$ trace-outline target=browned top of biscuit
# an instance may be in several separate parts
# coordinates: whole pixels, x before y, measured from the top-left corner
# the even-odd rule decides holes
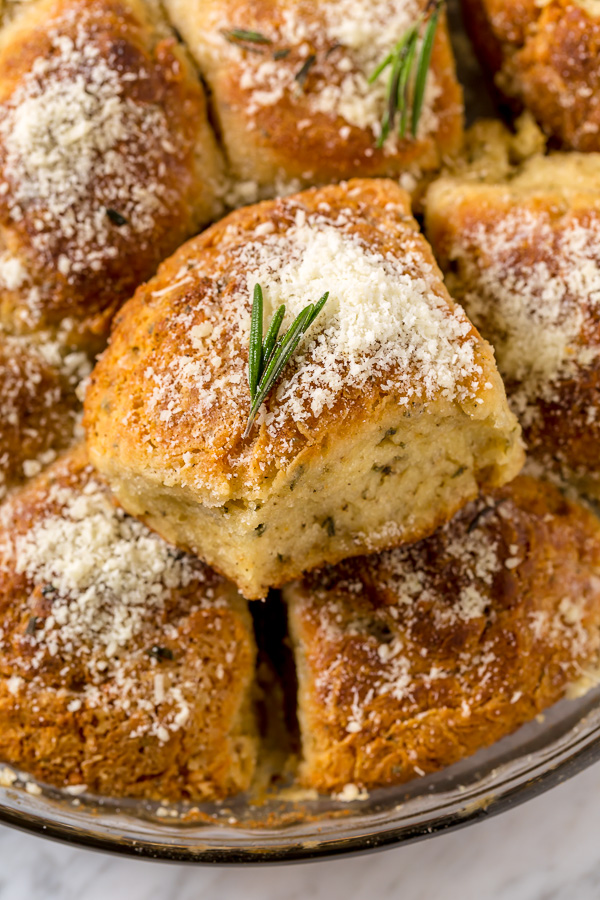
[[[596,662],[600,639],[600,527],[589,511],[564,499],[553,486],[521,476],[511,484],[471,504],[433,536],[412,546],[345,563],[307,577],[303,583],[289,589],[294,636],[300,642],[304,724],[310,756],[310,780],[332,788],[350,781],[377,784],[406,779],[447,765],[508,733],[562,696],[566,687]]]
[[[196,143],[206,126],[204,97],[199,81],[173,39],[156,30],[139,0],[43,0],[5,31],[0,51],[0,223],[3,253],[0,257],[0,314],[4,327],[14,332],[47,325],[56,326],[65,316],[73,320],[73,330],[103,336],[113,313],[140,282],[152,274],[158,262],[196,229],[199,215],[206,214],[201,197],[203,173],[197,171]],[[210,182],[205,191],[212,198]]]
[[[393,402],[409,411],[429,406],[449,413],[460,408],[475,418],[506,415],[504,394],[490,349],[447,294],[431,252],[410,213],[408,196],[390,181],[358,180],[239,210],[184,246],[161,267],[156,278],[140,288],[121,313],[109,347],[93,374],[85,406],[88,434],[94,457],[150,473],[161,471],[160,479],[174,479],[195,489],[226,497],[238,490],[259,488],[290,464],[301,450],[347,431],[379,404]],[[280,302],[288,306],[284,328],[303,307],[329,290],[328,302],[265,404],[250,438],[243,438],[250,402],[247,370],[251,298],[255,283],[261,283],[265,298],[265,324]]]
[[[389,70],[371,85],[369,78],[424,9],[426,0],[372,0],[367,4],[353,0],[209,0],[198,7],[183,0],[171,0],[168,6],[210,82],[224,126],[224,142],[233,144],[245,135],[264,152],[265,164],[253,158],[247,176],[257,175],[263,178],[280,170],[283,176],[315,183],[361,175],[398,175],[408,170],[416,173],[440,166],[442,155],[457,152],[462,138],[462,94],[455,75],[453,59],[444,16],[437,33],[417,138],[399,138],[394,129],[382,148],[376,147],[386,107]],[[248,168],[234,147],[235,162],[243,171]],[[244,39],[244,32],[254,33],[254,40]]]
[[[520,99],[534,114],[547,133],[556,137],[565,147],[587,152],[600,150],[600,18],[593,11],[593,4],[563,0],[538,3],[532,0],[465,0],[466,21],[484,64],[498,71],[498,84],[508,95]]]

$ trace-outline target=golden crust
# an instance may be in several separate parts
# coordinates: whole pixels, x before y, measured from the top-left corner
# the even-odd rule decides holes
[[[511,484],[471,504],[434,536],[407,549],[354,561],[320,572],[286,590],[299,676],[299,709],[304,755],[300,777],[306,785],[325,791],[340,790],[348,783],[367,788],[405,781],[450,765],[514,731],[564,695],[568,686],[585,674],[586,667],[597,665],[600,642],[600,526],[588,510],[564,499],[553,486],[521,476]]]
[[[150,8],[136,0],[42,0],[4,30],[0,47],[0,244],[0,317],[3,327],[13,332],[58,326],[65,317],[71,320],[71,340],[89,342],[92,350],[102,344],[115,311],[140,282],[152,275],[158,263],[217,213],[216,191],[220,165],[215,142],[207,121],[204,94],[192,66],[174,38],[164,36],[164,26],[150,18]]]
[[[597,451],[600,433],[600,293],[600,155],[574,153],[535,157],[502,173],[497,181],[494,173],[479,182],[479,170],[486,172],[485,156],[459,176],[439,179],[430,189],[426,202],[426,229],[451,291],[495,349],[511,405],[520,418],[528,448],[542,461],[559,467],[567,477],[575,478],[596,496],[600,490],[600,470]],[[495,156],[494,143],[487,156]]]
[[[466,25],[483,65],[494,73],[498,87],[509,97],[517,100],[533,113],[545,132],[558,140],[564,147],[587,152],[600,150],[600,20],[591,3],[556,0],[541,4],[530,0],[463,0]]]
[[[108,349],[94,371],[86,400],[86,425],[92,460],[108,476],[122,504],[173,541],[185,544],[240,583],[216,550],[253,566],[252,556],[262,554],[255,542],[266,530],[267,501],[285,497],[286,540],[306,529],[312,515],[327,523],[334,510],[316,510],[340,472],[348,475],[334,501],[345,510],[364,473],[347,469],[358,456],[374,481],[365,487],[365,498],[383,497],[385,476],[394,474],[368,443],[386,444],[395,461],[413,465],[401,451],[404,429],[423,443],[427,460],[447,428],[475,429],[478,449],[473,460],[457,436],[448,474],[469,469],[465,482],[454,481],[451,498],[433,500],[421,517],[402,512],[403,524],[378,522],[369,529],[359,511],[347,528],[347,540],[329,555],[320,529],[314,550],[321,563],[419,537],[448,517],[483,484],[497,484],[515,475],[521,463],[517,426],[508,409],[490,349],[447,295],[430,250],[412,219],[407,195],[390,181],[358,180],[239,210],[179,250],[121,311]],[[306,343],[286,370],[248,439],[243,436],[250,405],[247,384],[248,328],[252,287],[261,279],[267,308],[286,301],[292,315],[328,288],[332,295]],[[278,579],[259,586],[241,582],[245,596],[262,596],[269,584],[281,583],[316,561],[277,547],[273,529],[268,542],[274,559],[280,554]],[[225,550],[228,524],[243,514],[253,548]],[[220,545],[211,555],[206,547],[207,528],[220,528]],[[202,508],[209,519],[189,536]],[[410,488],[413,508],[420,503],[417,484]],[[317,480],[308,498],[305,474]],[[421,475],[423,462],[413,461]]]
[[[462,91],[457,81],[445,17],[440,22],[434,46],[426,108],[418,139],[388,140],[381,150],[376,146],[377,130],[385,109],[385,78],[370,87],[366,80],[425,5],[418,0],[382,0],[369,4],[316,0],[212,0],[199,4],[185,0],[168,0],[165,5],[198,62],[208,84],[225,151],[235,177],[252,181],[275,192],[279,183],[292,182],[299,185],[321,184],[357,176],[397,176],[412,173],[414,184],[423,174],[439,169],[444,157],[458,153],[462,139],[463,116]],[[265,36],[269,43],[259,44],[231,39],[230,31],[243,28]]]
[[[0,534],[0,759],[56,786],[85,785],[90,793],[174,801],[182,799],[213,800],[249,787],[256,756],[256,734],[251,703],[255,651],[252,626],[246,605],[232,587],[198,563],[171,549],[116,510],[105,487],[90,467],[84,452],[76,449],[4,505]],[[82,576],[66,568],[76,562],[75,553],[89,569],[79,589],[64,591],[66,581]],[[103,551],[93,529],[113,533],[104,548],[109,557],[94,570],[95,554]],[[142,593],[136,596],[127,581],[128,549],[133,548],[130,563]],[[123,589],[119,596],[114,571],[122,571]],[[154,575],[139,565],[145,553]],[[88,604],[94,606],[93,618],[85,617]]]

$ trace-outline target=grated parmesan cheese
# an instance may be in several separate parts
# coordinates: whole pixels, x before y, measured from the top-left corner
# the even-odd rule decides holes
[[[139,522],[115,506],[100,483],[90,480],[82,492],[53,485],[48,500],[59,507],[60,512],[35,522],[29,530],[14,537],[12,546],[16,571],[25,574],[34,585],[51,586],[56,596],[52,604],[52,612],[35,634],[35,642],[45,644],[53,655],[59,652],[61,644],[70,646],[91,638],[110,657],[129,644],[142,628],[149,608],[161,609],[169,590],[189,584],[197,574],[188,557],[181,556]]]
[[[485,694],[515,705],[523,695],[511,650],[518,645],[522,652],[538,643],[542,645],[529,652],[552,654],[577,677],[585,658],[598,649],[596,631],[584,622],[590,599],[573,584],[573,595],[547,605],[544,587],[537,584],[539,609],[531,609],[530,584],[521,598],[505,585],[504,569],[519,546],[502,540],[521,531],[521,508],[506,498],[495,507],[483,498],[468,505],[453,522],[447,523],[430,538],[408,547],[401,547],[364,560],[325,571],[294,599],[293,616],[308,617],[316,631],[304,649],[312,669],[318,700],[340,722],[348,735],[364,734],[366,753],[371,734],[367,726],[377,727],[377,717],[383,710],[382,697],[402,705],[403,715],[413,719],[454,703],[464,719],[469,719]],[[548,578],[561,580],[549,561]],[[514,617],[504,626],[502,619],[509,610]],[[469,527],[483,513],[482,526]],[[521,604],[519,615],[512,613]]]
[[[359,788],[355,783],[347,783],[340,792],[334,795],[333,798],[339,802],[353,802],[360,800],[368,799],[369,795],[367,791],[358,789]]]
[[[0,334],[0,378],[2,385],[2,395],[0,401],[0,499],[8,489],[23,478],[31,478],[53,461],[57,451],[63,448],[77,428],[79,414],[73,395],[79,383],[89,375],[91,367],[88,357],[82,352],[64,354],[60,334],[50,337],[40,332],[33,337]]]

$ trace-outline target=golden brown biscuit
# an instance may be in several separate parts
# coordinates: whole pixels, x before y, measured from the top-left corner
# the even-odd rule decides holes
[[[600,151],[600,10],[595,0],[550,0],[544,3],[533,0],[463,0],[464,21],[483,65],[495,75],[496,84],[507,97],[513,98],[532,112],[546,133],[557,139],[564,147],[582,151]]]
[[[522,462],[519,428],[509,409],[491,350],[448,296],[430,250],[410,213],[409,196],[389,180],[356,180],[239,210],[187,244],[160,268],[157,278],[142,286],[120,314],[109,347],[93,373],[86,403],[88,442],[93,462],[107,476],[123,506],[173,542],[191,549],[234,581],[247,598],[256,598],[313,566],[411,541],[433,530],[483,487],[501,483],[515,476]],[[250,405],[247,371],[251,298],[255,283],[263,285],[266,323],[279,303],[287,304],[286,324],[309,302],[330,291],[325,307],[268,398],[248,439],[243,436]]]
[[[389,70],[372,85],[367,80],[427,5],[423,0],[212,0],[166,0],[166,8],[197,61],[209,87],[215,116],[232,174],[243,182],[236,185],[238,203],[280,193],[291,182],[297,186],[332,182],[355,176],[404,176],[403,185],[413,189],[423,174],[438,170],[444,157],[458,152],[462,137],[462,93],[457,80],[444,16],[438,28],[417,139],[390,136],[381,149],[376,146],[385,110]],[[248,31],[254,39],[244,39]]]
[[[564,499],[555,487],[521,476],[511,484],[466,506],[453,521],[421,543],[323,570],[285,589],[299,680],[299,713],[303,747],[300,781],[323,791],[340,791],[348,784],[368,788],[405,781],[450,765],[512,732],[563,696],[570,685],[587,677],[588,668],[597,666],[600,641],[600,527],[594,516],[582,507]]]
[[[158,263],[218,211],[215,195],[220,160],[206,116],[204,95],[197,76],[174,38],[164,38],[164,26],[151,18],[151,7],[137,0],[41,0],[19,16],[1,35],[0,53],[0,322],[7,331],[19,332],[58,327],[66,317],[70,323],[70,340],[93,348],[102,344],[114,312],[140,282],[152,275]]]
[[[75,395],[75,388],[78,381],[90,372],[89,362],[83,353],[63,354],[57,341],[42,341],[35,343],[25,338],[0,335],[0,499],[8,489],[37,473],[71,443],[79,419],[80,404]]]
[[[571,153],[535,157],[509,169],[502,178],[478,181],[469,170],[456,177],[441,178],[431,186],[426,199],[426,230],[442,269],[446,272],[448,288],[487,339],[493,344],[511,406],[520,419],[528,446],[538,459],[559,468],[563,475],[577,481],[586,491],[600,498],[600,184],[600,155]]]
[[[62,787],[85,785],[89,793],[163,800],[213,800],[247,788],[255,766],[257,737],[252,708],[255,646],[247,605],[231,586],[195,560],[170,547],[115,505],[105,485],[89,465],[84,451],[77,449],[5,504],[0,515],[0,758],[42,781]]]

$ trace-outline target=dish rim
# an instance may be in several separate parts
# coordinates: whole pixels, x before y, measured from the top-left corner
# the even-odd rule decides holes
[[[123,857],[153,861],[213,866],[266,865],[307,862],[360,855],[408,844],[454,831],[515,808],[566,781],[600,760],[600,698],[588,713],[583,715],[569,731],[570,740],[563,752],[564,758],[537,763],[537,768],[541,770],[513,784],[510,779],[491,796],[467,804],[465,808],[434,814],[415,824],[410,823],[355,836],[327,836],[321,841],[296,841],[273,849],[260,848],[260,832],[256,832],[248,846],[213,847],[173,846],[126,835],[101,834],[102,820],[98,818],[99,830],[87,826],[79,830],[68,823],[49,819],[42,814],[13,809],[3,805],[0,796],[0,824],[40,837],[44,837],[67,845]],[[588,717],[596,717],[595,725],[582,735],[577,735]],[[561,753],[560,741],[550,742],[543,749],[557,745],[557,756]],[[183,835],[186,829],[181,825]]]

